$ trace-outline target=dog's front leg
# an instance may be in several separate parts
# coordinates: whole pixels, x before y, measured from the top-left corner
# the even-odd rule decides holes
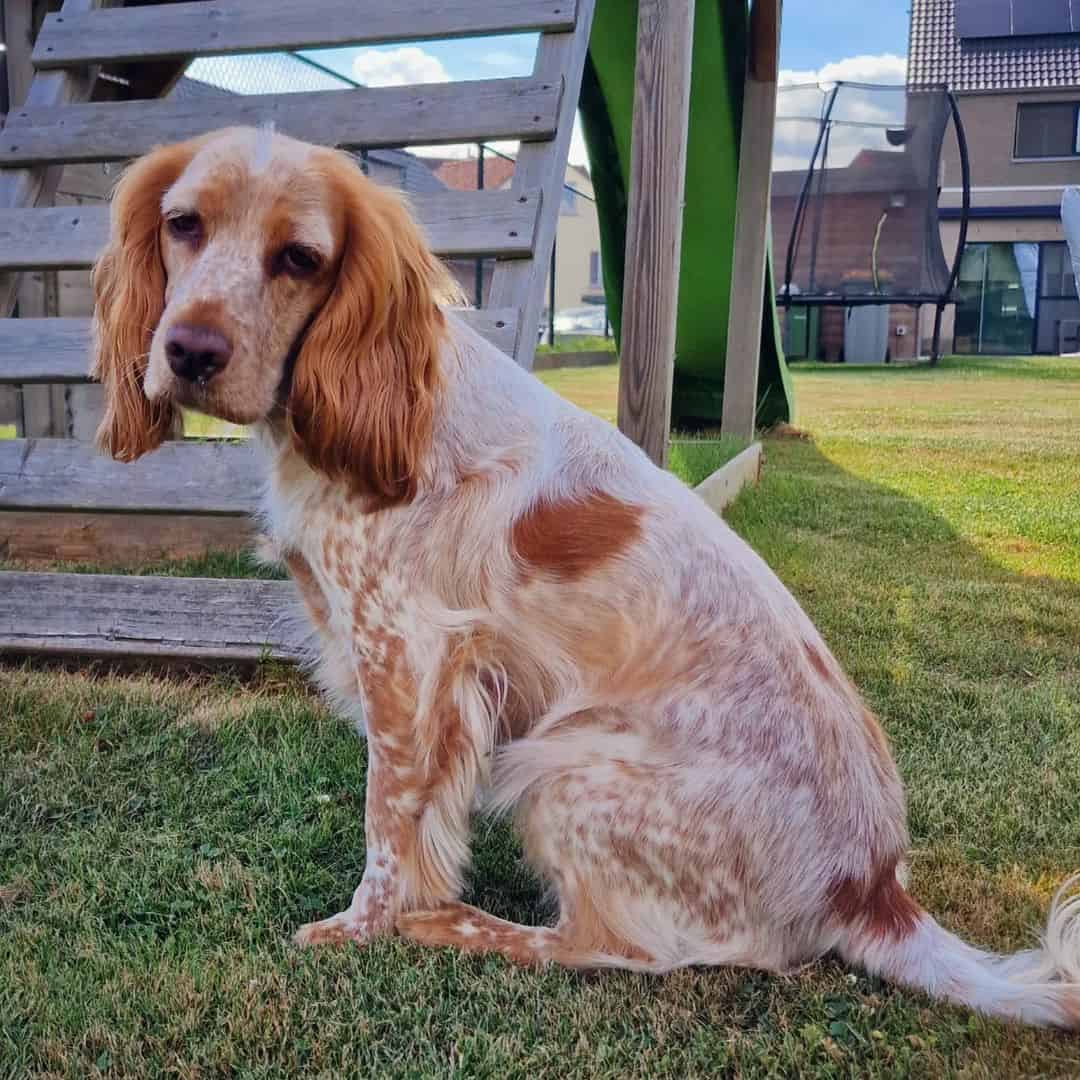
[[[433,908],[460,895],[463,866],[467,857],[470,815],[484,751],[468,742],[459,712],[441,678],[432,700],[420,702],[419,681],[407,670],[402,655],[392,648],[377,661],[363,664],[360,676],[366,698],[369,756],[365,815],[366,857],[364,874],[348,908],[333,917],[303,926],[294,937],[298,944],[309,945],[350,941],[362,943],[394,931],[397,916],[409,910]]]

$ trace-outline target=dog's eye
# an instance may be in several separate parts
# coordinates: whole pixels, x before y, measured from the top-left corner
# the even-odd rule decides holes
[[[172,215],[167,218],[167,227],[170,233],[176,238],[187,241],[196,241],[201,237],[202,225],[199,216],[193,213],[180,213]]]
[[[310,275],[316,272],[321,264],[320,256],[310,249],[296,244],[285,246],[280,253],[277,261],[281,270],[293,276],[301,277]]]

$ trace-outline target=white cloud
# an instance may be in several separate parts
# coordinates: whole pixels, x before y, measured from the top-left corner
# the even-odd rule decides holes
[[[461,159],[475,158],[476,151],[475,144],[456,144],[452,145],[418,146],[410,146],[409,151],[419,156],[428,156]],[[568,154],[569,164],[588,167],[588,154],[579,119],[576,116]],[[495,141],[486,143],[489,147],[516,158],[520,148],[519,141]]]
[[[355,56],[353,62],[353,77],[366,86],[398,86],[414,84],[449,82],[450,77],[441,61],[436,57],[416,46],[405,46],[391,49],[363,49]]]
[[[906,59],[892,54],[854,56],[829,63],[814,71],[788,69],[781,71],[773,162],[774,171],[801,170],[806,168],[820,128],[819,122],[832,85],[839,82],[902,87],[906,80]],[[845,167],[863,150],[896,150],[886,139],[886,129],[904,126],[906,111],[906,94],[899,90],[875,90],[851,86],[843,90],[834,107],[828,146],[829,167]]]
[[[888,53],[877,55],[859,55],[826,64],[816,71],[785,69],[780,71],[779,80],[781,85],[794,85],[810,83],[829,83],[839,81],[894,84],[906,82],[907,58]]]
[[[507,69],[531,67],[531,58],[526,58],[505,50],[493,50],[486,53],[480,58],[483,63],[489,66]]]

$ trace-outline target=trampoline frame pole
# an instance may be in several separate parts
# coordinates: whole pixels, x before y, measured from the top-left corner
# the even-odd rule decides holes
[[[967,237],[971,198],[971,181],[969,151],[957,99],[951,90],[947,90],[947,98],[953,118],[961,167],[962,193],[962,206],[957,245],[952,268],[945,292],[936,307],[934,336],[930,360],[931,366],[936,366],[940,359],[940,331],[945,306],[952,300],[958,280]]]
[[[785,277],[782,298],[785,307],[790,306],[790,288],[794,265],[795,250],[798,240],[798,235],[803,225],[802,221],[815,171],[816,162],[829,127],[831,116],[841,82],[837,82],[830,94],[826,107],[819,123],[819,130],[810,161],[810,166],[800,192],[791,228],[785,263]]]

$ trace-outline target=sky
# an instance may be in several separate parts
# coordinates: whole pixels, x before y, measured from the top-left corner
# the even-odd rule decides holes
[[[904,78],[908,31],[908,0],[784,0],[780,81],[790,84],[843,79],[856,81],[900,83]],[[324,49],[306,55],[368,86],[396,85],[529,75],[538,35],[518,35],[361,48]],[[571,163],[584,164],[587,158],[581,132],[576,127],[570,153]]]

